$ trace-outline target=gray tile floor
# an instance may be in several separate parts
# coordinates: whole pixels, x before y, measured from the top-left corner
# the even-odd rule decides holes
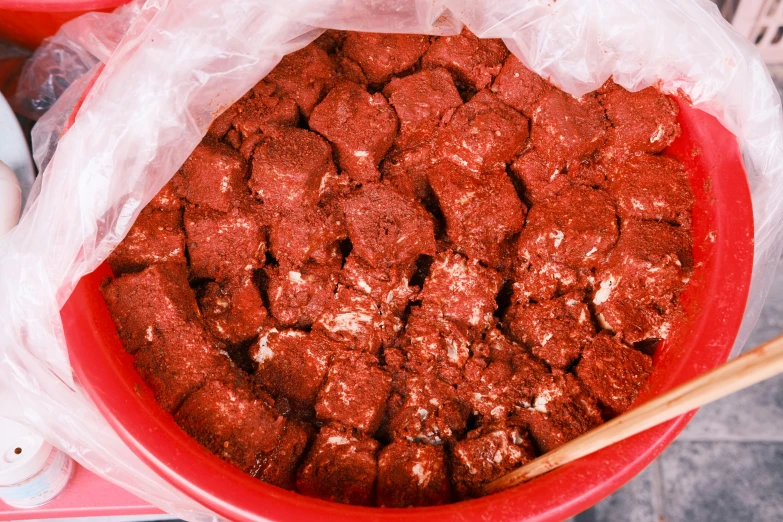
[[[783,520],[783,376],[760,384],[702,408],[676,441],[652,464],[626,486],[594,507],[574,517],[573,522],[625,521],[632,522],[746,522],[770,522]],[[783,333],[783,264],[779,264],[773,285],[759,321],[746,346],[752,347]]]

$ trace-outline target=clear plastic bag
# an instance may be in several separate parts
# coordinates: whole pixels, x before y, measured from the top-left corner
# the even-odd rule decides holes
[[[381,2],[362,0],[233,0],[224,2],[151,0],[138,2],[107,15],[88,15],[66,26],[56,40],[73,51],[62,56],[81,56],[86,74],[69,87],[34,129],[35,156],[43,170],[19,226],[0,240],[0,379],[0,414],[25,421],[87,467],[167,511],[187,519],[209,519],[212,514],[168,485],[126,448],[73,378],[58,312],[80,278],[100,264],[124,236],[141,209],[169,179],[201,139],[215,115],[238,99],[286,54],[307,44],[325,28],[394,32],[456,33],[463,23],[481,37],[501,37],[523,62],[567,91],[579,95],[599,87],[610,75],[631,91],[655,84],[668,92],[682,91],[701,109],[718,117],[739,139],[752,192],[756,224],[754,269],[751,293],[735,352],[742,346],[759,313],[780,253],[783,210],[783,121],[778,93],[753,46],[733,31],[709,0],[557,0],[396,0]],[[69,132],[60,135],[78,100],[91,82],[90,89]],[[33,60],[30,73],[47,75],[47,59]]]

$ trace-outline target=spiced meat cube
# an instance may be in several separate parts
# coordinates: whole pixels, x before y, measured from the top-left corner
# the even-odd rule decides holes
[[[559,90],[554,90],[544,95],[532,115],[530,136],[532,143],[537,150],[546,156],[548,162],[558,169],[574,164],[589,156],[606,142],[608,123],[601,107],[594,95],[589,93],[579,99]]]
[[[301,207],[276,216],[272,220],[269,237],[269,249],[273,256],[285,267],[297,270],[309,261],[324,264],[332,263],[341,256],[339,244],[347,235],[343,218],[339,213],[329,213],[325,209]]]
[[[403,440],[396,440],[382,449],[379,455],[378,462],[377,505],[384,507],[411,507],[441,505],[450,502],[451,490],[444,450],[442,446],[435,446]]]
[[[305,495],[341,503],[359,505],[372,505],[374,498],[374,492],[377,475],[377,458],[379,443],[373,439],[338,424],[331,424],[321,428],[297,475],[297,490]]]
[[[390,422],[400,410],[405,400],[404,393],[407,380],[409,375],[416,372],[416,369],[407,365],[407,357],[403,351],[396,347],[389,347],[384,349],[380,357],[382,366],[384,370],[391,378],[391,392],[386,404],[385,411],[379,430],[376,435],[377,439],[390,440],[393,438],[391,432]]]
[[[391,342],[401,328],[401,323],[399,319],[387,313],[369,296],[364,293],[342,287],[337,290],[332,299],[327,303],[324,311],[313,324],[312,330],[321,334],[347,349],[376,355],[382,346]]]
[[[411,364],[434,369],[439,377],[445,381],[455,384],[461,380],[461,370],[469,358],[471,341],[466,330],[440,316],[433,317],[420,307],[414,307],[410,312],[401,346]]]
[[[383,181],[387,183],[399,193],[409,198],[421,200],[425,200],[431,193],[427,177],[427,170],[433,161],[434,149],[434,140],[399,150],[394,150],[387,155],[380,167]]]
[[[404,389],[404,384],[407,377],[407,371],[410,369],[406,367],[407,357],[401,349],[395,346],[390,346],[384,350],[380,357],[385,371],[389,374],[392,379],[392,391],[399,393]]]
[[[370,266],[355,255],[349,255],[346,259],[343,267],[339,275],[340,284],[371,297],[382,311],[387,311],[398,316],[402,314],[409,302],[416,298],[419,288],[409,285],[412,270],[404,270],[400,268],[375,268]]]
[[[469,261],[458,255],[451,253],[445,253],[437,256],[430,269],[430,275],[425,281],[421,296],[423,310],[434,317],[440,316],[455,323],[473,335],[479,334],[492,326],[494,313],[497,308],[496,298],[502,282],[502,277],[492,269],[484,268],[475,261]]]
[[[528,135],[527,119],[516,111],[502,102],[489,91],[485,90],[478,93],[468,102],[458,108],[448,123],[439,131],[436,148],[437,157],[454,163],[458,166],[477,172],[506,167],[503,164],[509,161],[523,149]]]
[[[423,254],[432,255],[436,249],[433,220],[419,203],[401,195],[386,184],[371,184],[363,187],[349,198],[343,206],[349,237],[353,246],[352,254],[359,257],[371,266],[379,268],[397,266],[405,267],[413,264],[418,256]]]
[[[345,56],[334,57],[336,58],[338,79],[355,83],[360,85],[367,86],[369,82],[367,77],[359,64],[353,60]]]
[[[185,235],[182,224],[182,218],[179,211],[161,211],[149,209],[145,209],[139,215],[126,236],[117,246],[107,259],[107,261],[115,274],[140,271],[153,264],[167,263],[184,267],[187,263],[185,256]]]
[[[525,425],[539,452],[545,453],[575,438],[585,432],[603,423],[601,412],[595,399],[576,377],[570,374],[556,376],[548,385],[540,386],[535,395],[532,407],[517,410],[517,419]]]
[[[506,252],[510,245],[510,239],[522,230],[525,223],[526,207],[519,198],[513,185],[504,169],[487,171],[479,175],[446,161],[441,161],[428,170],[429,181],[445,217],[448,237],[458,250],[469,258],[478,260],[492,267],[500,268],[508,258]]]
[[[623,340],[630,343],[651,339],[666,339],[671,326],[677,297],[688,281],[692,262],[689,237],[679,228],[662,223],[631,220],[624,223],[621,237],[607,264],[597,271],[593,300],[597,318],[603,327],[620,335]]]
[[[523,249],[521,253],[518,248],[518,254],[514,271],[514,282],[512,286],[512,303],[523,304],[533,301],[540,302],[550,300],[570,292],[585,292],[592,288],[594,278],[591,273],[581,269],[575,269],[562,263],[555,262],[550,259],[533,256],[528,260],[529,251]]]
[[[184,177],[184,189],[187,200],[193,204],[223,212],[227,212],[247,195],[246,182],[247,164],[240,154],[229,146],[206,137],[194,150],[182,166],[181,170]]]
[[[571,186],[561,192],[557,197],[538,205],[534,205],[528,215],[526,226],[519,239],[517,253],[518,261],[521,267],[537,258],[546,261],[551,261],[575,268],[593,268],[604,259],[618,239],[617,221],[613,199],[605,191],[579,186]]]
[[[371,436],[378,430],[384,414],[387,399],[391,390],[391,377],[379,368],[377,358],[368,354],[354,353],[344,353],[334,359],[325,381],[318,394],[315,406],[316,418],[324,423],[339,422],[356,429]]]
[[[582,185],[587,187],[598,188],[605,184],[607,173],[611,168],[601,158],[591,157],[570,165],[568,170],[556,167],[547,160],[546,156],[535,149],[531,148],[516,157],[510,167],[511,171],[524,186],[525,196],[532,204],[539,204],[558,196],[560,192],[572,185]]]
[[[225,214],[208,208],[186,205],[184,220],[191,271],[195,277],[224,281],[262,267],[264,263],[264,255],[266,248],[266,240],[261,213],[252,203],[233,208]]]
[[[318,207],[335,217],[342,217],[341,202],[351,193],[362,185],[354,181],[346,174],[339,171],[333,172],[329,172],[322,178],[319,190],[319,200]]]
[[[199,299],[199,304],[205,324],[212,335],[217,339],[228,344],[236,344],[254,338],[268,319],[268,315],[263,303],[259,289],[250,273],[230,280],[223,284],[213,283],[208,283],[205,288],[203,294]]]
[[[145,208],[163,211],[180,211],[183,206],[183,200],[185,193],[185,181],[181,171],[178,171],[163,187],[148,204]]]
[[[350,82],[340,82],[313,111],[309,120],[310,128],[319,133],[332,143],[335,148],[340,168],[356,181],[363,183],[379,179],[378,165],[395,140],[398,123],[395,112],[381,93],[370,94],[363,86]]]
[[[497,95],[499,99],[530,118],[545,94],[556,89],[543,78],[525,67],[515,55],[510,53],[490,90]]]
[[[439,445],[445,442],[456,442],[465,432],[470,411],[469,405],[461,398],[455,387],[443,381],[430,372],[410,372],[406,379],[401,402],[390,417],[390,432],[394,438],[403,438],[410,441]]]
[[[609,169],[601,160],[595,157],[587,158],[571,164],[568,170],[556,166],[547,159],[546,155],[533,148],[529,148],[517,157],[510,166],[511,171],[524,186],[525,195],[532,204],[544,203],[572,185],[582,185],[586,187],[598,188],[603,186],[606,180],[606,174]]]
[[[616,266],[600,271],[595,278],[597,282],[593,300],[598,321],[603,328],[615,333],[626,342],[633,343],[650,340],[666,339],[670,334],[675,297],[684,285],[685,279],[678,268],[670,265],[650,267],[661,270],[653,275],[648,282],[639,271]],[[647,284],[656,295],[651,296],[646,292]]]
[[[443,36],[436,39],[422,58],[422,68],[428,68],[443,67],[453,74],[459,83],[475,92],[487,87],[491,84],[493,79],[501,70],[504,61],[508,55],[508,51],[501,39],[480,39],[473,34],[465,27],[460,35],[452,36]]]
[[[343,43],[343,53],[361,66],[371,84],[383,84],[390,80],[392,76],[412,68],[429,47],[430,39],[427,35],[351,32],[350,32],[349,31]]]
[[[232,127],[233,121],[237,114],[238,107],[248,96],[247,92],[239,101],[223,110],[218,114],[216,114],[210,126],[207,131],[206,136],[211,138],[214,140],[222,140],[232,130],[234,135],[236,132]]]
[[[236,129],[232,128],[224,137],[222,141],[238,151],[243,158],[247,161],[252,157],[252,152],[255,145],[263,139],[263,135],[257,134],[251,135],[247,140],[242,140],[241,136]]]
[[[633,218],[668,222],[689,227],[691,220],[691,210],[694,200],[687,175],[682,165],[677,160],[665,157],[645,154],[632,157],[622,164],[617,175],[609,185],[609,190],[616,199],[618,215],[623,219]]]
[[[521,350],[512,356],[511,363],[513,370],[513,374],[512,381],[520,400],[516,405],[521,407],[528,408],[533,405],[538,394],[544,389],[552,388],[553,383],[557,383],[557,377],[563,373],[555,369],[554,373],[550,370],[544,362],[525,350]]]
[[[311,425],[293,420],[286,420],[282,432],[276,440],[274,449],[262,459],[259,462],[255,469],[251,470],[251,474],[263,481],[288,490],[293,490],[295,486],[297,469],[303,457],[314,431]]]
[[[480,350],[474,350],[474,354],[465,366],[464,378],[457,386],[462,397],[470,406],[473,415],[477,416],[482,425],[500,422],[514,414],[521,408],[527,408],[532,405],[537,390],[551,383],[553,378],[546,365],[517,345],[511,345],[502,355],[508,357],[501,359],[490,359],[477,354]]]
[[[282,326],[299,327],[310,327],[327,307],[333,298],[338,280],[339,265],[321,265],[313,263],[308,263],[299,268],[286,268],[281,266],[267,267],[265,271],[267,278],[267,293],[269,300],[269,312]]]
[[[200,316],[194,293],[188,285],[187,275],[184,266],[180,268],[160,265],[153,265],[139,273],[127,274],[104,283],[100,288],[126,352],[133,354],[143,347],[162,342],[164,337],[175,337],[183,326],[193,322],[199,322]]]
[[[470,432],[465,440],[456,443],[451,450],[452,478],[457,495],[463,499],[484,495],[483,488],[492,481],[527,463],[535,458],[534,448],[525,430],[518,426],[499,425],[483,427]]]
[[[320,47],[328,53],[333,53],[340,47],[341,47],[347,35],[347,31],[327,29],[317,39],[313,41],[313,45]]]
[[[584,350],[581,359],[576,368],[577,376],[606,409],[618,416],[629,408],[647,381],[652,371],[652,360],[650,356],[624,345],[615,338],[602,331]]]
[[[157,401],[167,412],[175,413],[185,399],[202,386],[207,379],[214,379],[231,383],[242,378],[241,372],[235,367],[226,353],[216,348],[214,340],[199,323],[187,323],[176,331],[168,334],[162,341],[142,347],[135,355],[134,365],[139,374],[151,389]]]
[[[654,87],[649,87],[632,93],[610,80],[599,90],[598,99],[612,125],[609,136],[609,145],[623,156],[629,156],[634,152],[658,153],[670,145],[680,134],[680,127],[677,121],[679,110],[677,103]]]
[[[607,148],[603,148],[588,158],[583,158],[579,163],[571,163],[566,173],[569,183],[596,188],[605,188],[607,180],[612,176],[613,171],[617,169],[618,163],[616,159],[606,152]]]
[[[511,361],[505,360],[489,361],[481,357],[473,357],[468,362],[465,369],[465,378],[459,385],[459,391],[471,408],[473,415],[481,418],[483,423],[490,423],[504,420],[524,402],[529,403],[529,397],[515,387],[513,380],[514,371]]]
[[[508,338],[497,328],[493,328],[485,333],[482,340],[474,344],[471,349],[474,355],[493,361],[511,361],[512,358],[524,351],[522,347]]]
[[[451,76],[444,68],[429,69],[401,78],[393,78],[382,91],[396,111],[400,124],[400,132],[396,141],[396,147],[403,149],[432,139],[438,125],[443,118],[448,118],[453,111],[462,104],[462,100],[454,84]]]
[[[564,369],[570,366],[580,355],[584,346],[591,341],[595,331],[588,308],[582,301],[583,295],[574,292],[549,301],[519,305],[512,305],[505,317],[505,322],[511,337],[531,348],[534,354],[542,359],[554,368]]]
[[[693,268],[693,262],[691,238],[687,231],[681,227],[673,226],[663,223],[630,219],[622,223],[620,238],[609,259],[607,264],[634,264],[641,263],[654,264],[663,263],[669,260],[677,266],[681,267],[684,272],[689,273]]]
[[[294,210],[302,206],[313,207],[320,198],[320,189],[326,176],[336,176],[336,170],[332,160],[332,150],[328,143],[319,135],[303,129],[288,129],[268,138],[255,148],[252,163],[252,172],[249,185],[254,194],[270,212],[274,213]]]
[[[184,431],[212,453],[245,472],[252,471],[258,460],[267,456],[275,449],[278,437],[283,433],[285,420],[245,388],[227,385],[219,381],[210,380],[187,398],[175,416],[175,420]]]
[[[253,88],[248,97],[244,98],[234,105],[236,112],[232,119],[232,125],[244,141],[257,134],[275,135],[297,125],[299,118],[299,109],[295,100],[283,92],[279,92],[276,85],[263,79]]]
[[[333,58],[325,51],[317,45],[311,44],[299,50],[284,56],[275,68],[264,78],[278,87],[277,88],[295,100],[301,112],[305,117],[309,117],[314,107],[318,104],[334,85],[337,79],[337,69]]]
[[[568,176],[561,173],[561,169],[556,168],[549,164],[545,156],[532,147],[515,158],[510,166],[511,172],[523,183],[526,198],[534,205],[542,203],[555,196],[569,185]]]
[[[271,328],[261,332],[258,342],[253,345],[250,354],[256,366],[255,378],[275,397],[285,397],[296,409],[311,409],[315,404],[317,394],[327,374],[334,350],[329,341],[323,337],[298,330],[281,330]]]

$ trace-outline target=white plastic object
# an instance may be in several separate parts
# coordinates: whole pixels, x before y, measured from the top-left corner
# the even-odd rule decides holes
[[[97,268],[125,235],[142,208],[171,177],[202,138],[215,115],[241,97],[286,54],[305,45],[326,28],[387,32],[456,33],[463,22],[480,37],[500,37],[527,66],[572,94],[580,95],[600,87],[610,75],[631,91],[658,84],[665,92],[684,92],[697,108],[714,115],[738,137],[752,194],[755,222],[753,282],[736,349],[742,347],[761,309],[783,245],[783,116],[780,99],[756,48],[733,29],[709,0],[286,0],[173,0],[137,1],[113,14],[95,14],[68,22],[56,42],[61,46],[73,40],[102,63],[76,81],[39,121],[33,132],[34,154],[43,168],[18,226],[0,239],[0,390],[7,388],[24,408],[12,411],[0,402],[0,415],[22,415],[39,433],[93,471],[172,514],[190,520],[210,520],[215,516],[152,471],[125,445],[73,377],[58,312],[81,277]],[[91,86],[69,131],[62,132],[87,86]],[[52,63],[44,60],[29,64],[45,77]]]
[[[35,178],[33,164],[27,142],[17,119],[4,97],[0,93],[0,162],[4,162],[16,174],[22,194],[22,206],[26,200],[31,190]]]
[[[22,202],[22,194],[16,174],[4,163],[0,160],[0,237],[16,225],[20,215]]]
[[[47,503],[57,496],[67,484],[73,472],[74,464],[67,454],[47,443],[39,436],[21,424],[0,417],[0,499],[7,504],[19,508],[27,508],[36,507]]]
[[[731,24],[742,34],[757,46],[763,60],[769,64],[783,64],[783,2],[779,0],[739,0]]]

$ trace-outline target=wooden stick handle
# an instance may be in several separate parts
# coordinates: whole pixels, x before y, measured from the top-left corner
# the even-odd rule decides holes
[[[553,450],[487,485],[485,491],[489,494],[523,483],[537,476],[655,426],[704,405],[774,376],[783,372],[783,336],[780,336],[742,355],[651,400],[629,411]]]

